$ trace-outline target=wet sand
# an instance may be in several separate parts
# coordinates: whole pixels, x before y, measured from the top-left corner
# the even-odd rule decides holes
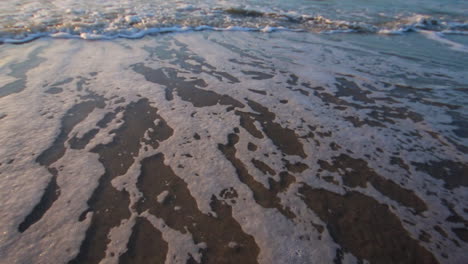
[[[2,69],[13,80],[0,87],[0,141],[3,145],[0,174],[6,178],[1,189],[4,204],[0,250],[6,261],[45,263],[52,258],[62,263],[350,263],[365,261],[372,263],[461,263],[468,249],[468,166],[466,106],[460,103],[467,98],[463,77],[432,69],[422,69],[407,61],[384,61],[379,66],[367,65],[376,55],[317,38],[285,33],[280,38],[250,33],[230,34],[205,32],[201,34],[164,35],[132,41],[86,42],[71,40],[43,40],[19,46]],[[404,81],[409,75],[447,83],[443,88],[409,86]],[[76,51],[67,64],[58,54]],[[402,78],[379,76],[382,71],[388,75],[407,74]],[[259,41],[266,43],[258,49],[248,48]],[[294,45],[296,50],[284,55],[288,45]],[[0,53],[5,54],[14,48],[2,46]],[[28,253],[17,252],[17,248],[28,248]],[[447,98],[454,93],[458,99]]]

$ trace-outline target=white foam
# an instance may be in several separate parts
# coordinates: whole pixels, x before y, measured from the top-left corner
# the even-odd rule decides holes
[[[157,200],[159,203],[163,203],[164,202],[166,198],[169,193],[166,189],[165,191],[164,191],[157,196]]]
[[[441,181],[433,179],[421,172],[413,171],[409,180],[404,170],[388,164],[391,154],[397,151],[408,161],[422,162],[439,156],[467,161],[465,156],[449,144],[443,145],[426,133],[413,144],[434,147],[432,152],[399,150],[400,140],[413,138],[405,135],[413,130],[446,133],[454,128],[446,124],[452,120],[443,109],[401,98],[399,103],[394,104],[382,101],[381,105],[406,107],[424,115],[424,122],[414,123],[408,120],[395,120],[395,124],[386,123],[386,128],[363,127],[357,128],[342,119],[343,115],[367,118],[368,111],[350,107],[342,112],[332,109],[316,96],[306,96],[285,88],[291,72],[313,87],[320,86],[328,93],[336,92],[336,77],[340,74],[356,75],[354,79],[363,90],[369,83],[377,88],[369,97],[377,98],[393,88],[384,88],[382,81],[405,84],[405,78],[393,76],[402,72],[423,79],[425,74],[446,74],[452,82],[467,83],[466,75],[444,69],[432,69],[420,64],[390,56],[384,57],[375,51],[341,42],[322,40],[324,36],[286,32],[275,34],[256,34],[236,27],[230,32],[211,32],[167,35],[143,39],[87,42],[74,39],[45,39],[24,45],[0,47],[0,51],[8,60],[2,67],[26,60],[29,53],[38,46],[48,47],[39,55],[49,60],[38,67],[27,72],[27,85],[23,92],[0,98],[0,113],[7,115],[0,122],[1,161],[15,158],[14,163],[0,166],[2,177],[0,203],[5,206],[0,209],[0,232],[8,235],[1,237],[0,250],[7,253],[3,261],[11,263],[33,260],[44,263],[49,259],[65,262],[77,253],[89,220],[80,223],[77,216],[83,210],[103,171],[96,154],[89,152],[92,147],[110,142],[113,136],[111,131],[121,126],[122,112],[82,150],[73,150],[67,147],[65,155],[52,166],[61,169],[57,181],[63,193],[43,218],[21,235],[16,228],[39,199],[51,175],[34,161],[37,155],[50,146],[59,132],[61,118],[86,91],[76,91],[77,76],[89,76],[89,72],[100,72],[84,87],[108,98],[124,97],[126,101],[117,105],[108,103],[106,108],[94,111],[70,133],[80,136],[92,129],[105,113],[144,97],[149,98],[158,113],[175,132],[155,150],[141,148],[134,163],[127,172],[112,181],[114,188],[129,191],[132,218],[137,214],[132,207],[142,195],[136,187],[142,159],[160,152],[165,155],[165,161],[186,184],[200,211],[206,214],[212,213],[210,203],[212,195],[218,196],[223,189],[234,187],[239,197],[235,204],[227,201],[244,232],[253,236],[260,248],[259,263],[305,263],[318,259],[332,262],[338,247],[326,230],[321,236],[310,224],[309,220],[325,226],[318,216],[308,209],[297,194],[301,182],[343,194],[343,188],[318,178],[317,159],[328,160],[348,149],[353,150],[353,157],[366,159],[370,167],[385,178],[400,182],[425,200],[429,208],[423,217],[409,214],[408,209],[382,195],[371,187],[357,189],[384,204],[395,206],[394,212],[402,219],[418,223],[415,227],[405,226],[414,238],[421,229],[431,234],[433,241],[425,245],[438,256],[448,248],[451,253],[448,261],[462,261],[466,247],[453,248],[450,241],[442,239],[431,227],[438,221],[446,225],[445,218],[451,213],[435,198],[427,195],[427,191],[435,192],[451,201],[468,201],[465,187],[452,192],[444,191]],[[228,95],[246,104],[247,97],[260,103],[276,114],[275,122],[292,129],[300,136],[305,136],[310,132],[302,123],[317,125],[317,132],[333,131],[331,138],[317,138],[321,144],[317,146],[312,139],[301,139],[308,158],[288,156],[284,157],[269,138],[256,139],[239,126],[239,116],[220,105],[198,108],[183,100],[175,92],[173,101],[166,101],[163,86],[146,81],[143,76],[132,71],[128,66],[140,62],[152,68],[171,67],[180,70],[179,78],[202,77],[209,85],[203,89]],[[307,164],[309,168],[302,173],[294,173],[297,182],[279,196],[282,205],[287,206],[298,216],[296,220],[288,220],[275,209],[262,207],[256,203],[251,190],[240,181],[233,166],[218,149],[218,144],[224,144],[235,126],[240,129],[236,158],[243,162],[254,179],[268,187],[268,178],[251,164],[252,157],[264,161],[277,172],[284,170],[282,158]],[[169,61],[154,60],[141,48],[161,45],[161,37],[170,42],[169,46],[175,49],[174,37],[194,52],[189,57],[203,57],[207,63],[238,78],[242,84],[234,84],[221,81],[205,72],[194,74]],[[185,263],[189,252],[198,262],[203,244],[195,245],[190,233],[183,234],[169,228],[162,220],[146,212],[142,214],[161,232],[169,247],[168,262]],[[106,262],[115,262],[118,255],[124,252],[131,229],[133,218],[112,230]],[[54,95],[45,94],[43,84],[62,80],[74,76],[74,81],[63,86],[64,92]],[[254,80],[242,70],[255,70],[275,74],[271,80]],[[241,55],[210,40],[232,44],[252,57]],[[332,151],[329,146],[334,141],[343,147],[339,152]],[[258,148],[257,152],[248,151],[247,142],[254,142]],[[247,88],[268,91],[265,96],[252,93]],[[435,94],[443,93],[450,85],[440,84]],[[311,241],[303,241],[297,238],[304,233],[310,234]],[[375,146],[385,149],[386,153],[374,155]],[[231,63],[230,59],[267,68]],[[163,200],[164,192],[153,198],[156,202]],[[278,99],[288,99],[288,105],[279,104]],[[191,140],[195,132],[200,135],[201,140]],[[346,96],[349,103],[361,103]],[[345,261],[353,261],[353,256],[348,254]],[[340,175],[330,172],[339,182]],[[398,133],[399,138],[391,137],[391,133]],[[176,28],[182,31],[198,28]],[[253,111],[248,106],[240,111]],[[366,154],[376,158],[367,160]],[[193,158],[184,157],[188,152]]]
[[[442,33],[426,31],[421,31],[421,33],[429,39],[442,43],[449,46],[452,49],[456,51],[465,52],[463,53],[468,53],[468,46],[444,38]]]
[[[264,3],[238,5],[229,1],[217,1],[211,0],[199,1],[189,0],[178,3],[156,0],[150,3],[142,0],[137,1],[119,0],[110,3],[100,0],[95,3],[70,1],[53,1],[46,5],[39,5],[31,0],[2,1],[4,7],[0,9],[0,43],[22,43],[43,37],[74,38],[91,39],[140,38],[146,35],[164,32],[185,32],[195,30],[209,30],[258,31],[267,33],[285,30],[336,33],[373,33],[390,34],[397,31],[403,33],[418,29],[439,31],[446,30],[465,32],[468,30],[467,22],[456,16],[443,19],[438,16],[414,12],[406,12],[383,16],[390,20],[382,26],[380,22],[381,12],[374,13],[368,8],[367,12],[336,9],[332,12],[320,6],[313,8],[314,2],[287,4],[281,1]]]
[[[0,38],[0,43],[19,44],[29,42],[36,39],[44,37],[48,37],[62,39],[67,39],[100,40],[111,40],[119,38],[132,39],[137,39],[142,38],[147,35],[162,33],[177,32],[206,31],[243,31],[248,32],[250,31],[268,33],[282,31],[300,32],[304,30],[300,29],[292,29],[281,27],[271,27],[269,26],[256,28],[235,26],[231,26],[224,28],[201,25],[202,26],[190,27],[186,26],[182,27],[176,26],[171,27],[151,28],[140,30],[132,30],[124,32],[97,33],[89,32],[83,32],[77,35],[66,32],[48,33],[42,33],[30,34],[23,38]]]

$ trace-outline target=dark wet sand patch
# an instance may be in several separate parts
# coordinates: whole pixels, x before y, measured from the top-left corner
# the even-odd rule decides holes
[[[337,83],[336,86],[338,90],[339,91],[334,94],[338,97],[349,97],[349,96],[355,101],[361,102],[364,103],[371,103],[372,105],[376,101],[368,97],[371,93],[370,91],[366,91],[361,88],[355,83],[344,78],[336,78]]]
[[[289,79],[285,82],[290,86],[287,86],[285,87],[293,91],[299,92],[303,95],[305,96],[309,96],[310,94],[310,92],[300,88],[294,88],[291,86],[298,86],[299,77],[298,76],[294,74],[290,74],[289,77]],[[310,84],[306,82],[302,82],[301,85],[302,86],[310,90],[318,90],[322,89],[321,87],[317,87],[313,88]]]
[[[230,199],[234,199],[238,198],[238,194],[236,190],[232,187],[229,188],[225,189],[223,189],[220,193],[220,197],[226,200]],[[230,200],[233,201],[234,201],[235,204],[235,200]]]
[[[97,187],[88,201],[89,209],[82,214],[81,219],[82,221],[88,212],[93,212],[90,226],[87,231],[85,238],[81,245],[79,253],[70,263],[98,263],[104,258],[106,249],[109,242],[108,236],[109,232],[112,228],[120,225],[121,221],[130,217],[130,212],[128,207],[130,203],[129,194],[125,191],[119,191],[112,186],[111,181],[118,176],[125,174],[134,161],[141,146],[141,142],[146,132],[151,128],[152,132],[147,135],[151,138],[147,143],[155,148],[159,145],[158,141],[163,141],[171,136],[173,131],[157,113],[157,109],[150,106],[148,99],[142,99],[137,102],[131,103],[126,107],[123,117],[123,124],[117,129],[111,132],[115,134],[112,142],[104,145],[99,145],[90,151],[99,154],[99,160],[103,165],[105,169],[105,173],[101,176]],[[159,118],[158,126],[153,122]]]
[[[296,155],[301,157],[306,158],[302,143],[299,141],[298,137],[293,130],[288,128],[284,128],[279,124],[274,122],[276,117],[274,113],[270,112],[267,108],[256,102],[248,99],[246,99],[250,107],[259,114],[253,114],[256,120],[262,125],[263,131],[282,152],[287,155]]]
[[[385,125],[377,121],[371,120],[370,120],[366,118],[363,120],[355,116],[346,116],[342,118],[344,119],[344,120],[349,122],[355,127],[361,127],[365,125],[367,125],[371,127],[386,127]]]
[[[256,151],[258,149],[257,145],[256,145],[251,142],[249,142],[247,146],[248,150],[251,151]]]
[[[78,104],[69,109],[65,115],[62,119],[61,130],[59,134],[52,144],[53,145],[39,155],[36,161],[40,164],[44,166],[48,166],[55,162],[63,156],[65,152],[65,148],[64,144],[67,139],[69,134],[76,125],[81,122],[96,108],[103,108],[105,105],[103,97],[99,97],[94,100],[85,101]]]
[[[327,182],[330,183],[337,185],[339,185],[339,182],[337,181],[336,180],[333,176],[322,176],[321,178]]]
[[[287,84],[295,86],[298,85],[298,80],[299,80],[298,76],[294,74],[290,74],[289,77],[291,77],[287,80]]]
[[[47,211],[58,198],[61,192],[59,187],[57,184],[57,170],[54,168],[50,168],[47,170],[51,173],[52,177],[45,189],[41,198],[39,202],[20,224],[18,227],[18,231],[22,233],[22,232],[26,231],[29,227],[35,223],[40,220]]]
[[[412,99],[411,101],[418,101],[425,105],[430,105],[438,107],[445,108],[452,110],[456,110],[461,108],[461,106],[457,105],[450,104],[446,103],[443,103],[435,101],[431,101],[421,98],[416,99]]]
[[[43,92],[50,94],[58,94],[64,91],[62,90],[64,89],[57,87],[52,87]]]
[[[198,76],[201,73],[205,73],[216,78],[220,81],[223,81],[223,79],[227,79],[229,83],[238,83],[241,81],[239,79],[226,72],[216,70],[216,67],[206,62],[206,60],[190,50],[187,45],[180,42],[174,39],[171,39],[173,44],[179,48],[177,49],[170,48],[171,42],[163,39],[159,41],[160,46],[154,47],[149,47],[145,46],[143,49],[150,53],[150,57],[154,60],[158,61],[162,60],[167,61],[171,64],[181,68],[190,72]],[[194,61],[197,64],[193,64]]]
[[[221,76],[222,77],[225,78],[229,80],[231,84],[232,83],[240,83],[240,80],[233,76],[225,72],[217,72],[215,73],[221,77],[219,77],[218,78],[221,82],[222,80]]]
[[[0,88],[0,98],[14,93],[18,93],[22,91],[26,87],[26,83],[25,79],[20,79],[18,80],[17,80],[7,84]]]
[[[204,58],[193,52],[189,49],[187,45],[174,39],[173,40],[174,44],[179,47],[179,50],[170,50],[170,52],[175,52],[174,56],[178,59],[171,61],[172,64],[181,67],[186,70],[188,70],[195,74],[198,74],[203,72],[212,76],[216,78],[220,81],[223,81],[223,78],[228,80],[230,84],[231,83],[240,83],[240,80],[232,75],[226,72],[216,70],[216,67],[206,62]],[[186,62],[189,60],[196,61],[199,65],[194,65]]]
[[[409,172],[410,167],[400,158],[396,156],[392,156],[390,159],[390,164],[392,165],[396,165],[405,170],[408,172]]]
[[[78,79],[79,79],[76,84],[77,90],[78,91],[82,91],[84,86],[88,84],[88,80],[89,81],[91,80],[89,79],[88,78],[79,76]]]
[[[138,201],[137,208],[138,212],[149,210],[149,213],[164,220],[165,224],[171,228],[183,233],[189,232],[192,236],[196,244],[204,242],[207,248],[201,249],[202,255],[202,263],[257,263],[257,258],[259,250],[253,237],[243,232],[241,227],[237,221],[232,217],[232,209],[228,204],[212,196],[210,206],[217,216],[207,215],[198,210],[196,201],[191,195],[186,183],[182,179],[178,177],[170,167],[164,164],[164,155],[159,153],[142,161],[141,173],[138,179],[137,184],[138,189],[143,193],[143,198]],[[164,200],[160,203],[155,198],[164,191],[169,192]],[[231,242],[235,243],[236,247],[230,247]]]
[[[248,131],[253,136],[259,138],[263,138],[263,136],[259,130],[255,126],[254,121],[257,121],[262,127],[263,132],[272,140],[273,144],[277,146],[285,155],[297,155],[305,159],[306,155],[303,149],[303,146],[298,137],[292,129],[284,128],[279,124],[274,122],[276,115],[268,110],[269,109],[256,102],[246,98],[248,104],[256,113],[251,113],[236,111],[235,113],[240,116],[240,125]]]
[[[410,235],[403,227],[398,218],[389,210],[387,206],[379,203],[373,199],[358,192],[349,192],[344,195],[340,195],[323,189],[316,189],[304,184],[299,190],[301,197],[310,209],[312,210],[325,222],[332,238],[342,247],[345,252],[349,252],[361,260],[367,260],[373,263],[439,263],[433,255],[416,241]]]
[[[339,107],[350,107],[359,110],[368,110],[366,115],[373,120],[366,119],[362,120],[354,116],[350,116],[344,117],[344,120],[352,123],[356,127],[360,127],[364,125],[385,127],[384,123],[392,124],[396,124],[395,119],[409,119],[416,123],[424,120],[423,116],[405,107],[392,107],[379,103],[376,98],[372,99],[368,97],[371,93],[362,89],[356,84],[343,78],[337,78],[337,82],[336,87],[338,91],[333,94],[314,88],[314,94],[326,104],[330,105],[334,105],[337,110],[344,109]],[[349,102],[341,98],[343,97],[350,97],[361,103]],[[389,98],[383,98],[383,101],[387,100]]]
[[[303,163],[299,162],[292,163],[289,161],[285,159],[282,159],[283,163],[284,163],[287,170],[293,173],[301,173],[307,169],[309,168],[309,166]]]
[[[137,218],[127,245],[127,251],[119,257],[119,264],[130,264],[165,263],[166,256],[168,251],[168,243],[163,240],[162,233],[157,229],[146,219],[142,217],[137,217]]]
[[[245,62],[237,60],[238,59],[229,59],[230,62],[240,65],[245,65],[252,66],[256,68],[265,69],[271,69],[268,67],[264,66],[264,63],[260,61]]]
[[[425,99],[423,98],[430,98],[432,97],[431,92],[434,90],[430,88],[419,88],[412,86],[397,84],[386,83],[384,82],[385,87],[392,87],[391,89],[387,91],[390,94],[394,97],[400,98],[404,98],[409,99],[413,102],[420,101],[424,101]]]
[[[456,234],[458,238],[466,243],[468,243],[468,229],[466,228],[452,228],[452,231]]]
[[[329,145],[329,146],[333,151],[337,151],[341,149],[341,146],[339,145],[335,142],[331,142]]]
[[[442,160],[438,161],[431,161],[424,163],[414,162],[410,163],[419,171],[422,171],[434,178],[439,179],[444,181],[444,187],[448,189],[453,189],[462,186],[468,186],[468,165],[460,162],[449,160]]]
[[[433,227],[435,231],[437,231],[442,237],[446,238],[448,237],[447,233],[439,226],[437,225]]]
[[[120,112],[124,109],[122,107],[118,107],[115,111],[116,112],[110,112],[106,113],[102,119],[98,121],[96,125],[101,128],[106,128],[111,121],[114,120],[118,112]]]
[[[117,99],[112,103],[117,104],[124,103],[126,101],[125,98],[122,97]]]
[[[258,169],[264,174],[276,175],[276,172],[269,166],[265,163],[259,160],[253,159],[251,161],[254,166]]]
[[[453,204],[445,199],[443,198],[442,197],[441,201],[444,206],[450,211],[450,214],[445,220],[452,223],[461,223],[465,225],[465,227],[468,227],[468,220],[467,220],[460,215],[455,209]]]
[[[262,132],[257,129],[254,122],[256,121],[254,117],[253,117],[251,113],[248,113],[239,111],[235,111],[235,114],[239,116],[240,118],[240,126],[242,127],[250,134],[254,137],[261,139],[263,136]]]
[[[427,243],[431,242],[431,237],[432,239],[431,235],[426,232],[422,230],[418,237],[419,240]]]
[[[392,124],[397,124],[393,119],[409,119],[416,123],[420,122],[424,120],[423,116],[413,111],[412,111],[405,107],[390,107],[384,105],[377,107],[369,107],[369,109],[374,109],[367,115],[374,119],[382,122]]]
[[[377,174],[373,169],[369,167],[366,161],[362,159],[356,159],[344,154],[342,154],[333,158],[332,164],[319,159],[318,163],[323,170],[339,173],[342,177],[344,185],[354,188],[360,186],[358,187],[366,188],[367,182],[371,183],[374,188],[387,197],[405,206],[413,209],[417,214],[427,210],[427,207],[423,200],[418,197],[413,191],[403,188],[398,184]]]
[[[273,180],[272,178],[268,178],[269,188],[270,186],[270,191],[276,194],[283,192],[287,190],[291,184],[292,184],[297,181],[296,180],[294,176],[285,171],[283,171],[279,173],[280,180],[278,181]]]
[[[36,222],[40,220],[47,211],[60,196],[60,189],[57,183],[57,170],[49,166],[61,158],[65,153],[65,143],[70,133],[77,124],[81,122],[96,108],[101,108],[105,106],[103,97],[97,97],[93,100],[86,101],[75,105],[66,112],[61,121],[61,128],[59,134],[50,147],[41,153],[36,159],[39,164],[47,168],[52,175],[52,177],[44,191],[44,192],[39,202],[20,224],[18,228],[19,232],[23,232]]]
[[[198,88],[196,87],[207,87],[206,83],[203,79],[186,80],[186,78],[178,76],[178,70],[171,68],[164,68],[154,69],[147,67],[141,63],[132,65],[132,69],[136,72],[143,75],[147,81],[166,86],[166,98],[172,98],[172,92],[175,91],[182,100],[190,102],[196,107],[212,106],[218,104],[242,108],[244,105],[228,95],[221,95],[214,92]]]
[[[8,75],[17,79],[17,80],[7,84],[0,88],[0,98],[7,96],[14,93],[18,93],[22,91],[26,88],[27,72],[32,69],[33,69],[47,60],[38,56],[44,49],[46,47],[38,47],[28,54],[26,61],[12,64],[8,67],[10,67],[11,71]]]
[[[246,71],[242,70],[241,72],[246,75],[251,76],[252,76],[251,78],[255,80],[263,80],[270,79],[274,77],[274,75],[268,74],[263,72],[253,71]]]
[[[311,94],[307,91],[299,88],[294,89],[292,88],[288,88],[293,91],[298,92],[305,96],[309,96]]]
[[[218,148],[223,154],[229,162],[233,165],[236,170],[236,173],[240,181],[249,187],[253,194],[255,201],[260,205],[265,208],[275,208],[282,214],[286,217],[290,219],[295,217],[295,213],[291,212],[289,208],[283,206],[280,200],[277,196],[276,190],[270,190],[264,187],[264,185],[256,181],[253,176],[248,173],[248,171],[242,161],[236,158],[236,154],[237,150],[235,146],[239,141],[239,136],[235,134],[228,134],[228,143],[224,145],[219,143]]]
[[[325,132],[319,131],[317,129],[316,134],[322,138],[327,138],[332,137],[332,131],[323,131]]]
[[[69,78],[65,78],[64,80],[56,82],[51,85],[53,87],[60,86],[66,84],[67,84],[73,81],[75,79],[72,77],[67,77]]]
[[[87,132],[80,138],[78,138],[75,136],[69,140],[70,148],[75,149],[84,149],[89,142],[98,134],[99,131],[100,130],[95,128]]]
[[[263,95],[267,95],[266,91],[253,89],[248,89],[249,91],[259,94]]]
[[[69,143],[71,148],[74,149],[84,149],[91,140],[99,133],[100,129],[97,128],[93,128],[85,133],[80,139],[76,135],[71,138],[68,142]],[[123,108],[122,107],[118,107],[115,111],[116,112],[109,112],[105,114],[103,118],[96,123],[96,127],[103,128],[107,127],[108,123],[112,121],[115,117],[117,113],[123,110]]]

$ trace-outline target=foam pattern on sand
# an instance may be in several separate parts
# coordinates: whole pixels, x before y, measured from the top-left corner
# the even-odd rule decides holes
[[[360,259],[375,263],[461,263],[467,252],[468,200],[468,140],[466,106],[468,81],[462,67],[459,71],[439,68],[440,62],[415,60],[402,56],[386,55],[380,51],[312,35],[283,32],[273,35],[249,33],[198,32],[191,34],[158,36],[131,41],[93,42],[45,39],[19,46],[0,46],[0,53],[5,59],[0,68],[0,173],[2,180],[0,187],[0,250],[6,263],[49,263],[52,258],[58,263],[303,263],[316,262],[354,263]],[[452,57],[465,54],[447,50]]]

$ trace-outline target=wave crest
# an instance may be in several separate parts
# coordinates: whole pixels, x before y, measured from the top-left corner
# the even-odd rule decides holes
[[[269,12],[261,10],[234,7],[205,9],[188,5],[176,7],[175,13],[163,13],[159,14],[147,13],[120,13],[116,12],[100,13],[83,10],[67,9],[63,16],[57,15],[49,18],[45,16],[29,20],[4,23],[0,20],[0,43],[24,43],[42,37],[94,39],[139,38],[149,34],[208,30],[223,31],[255,31],[259,32],[292,31],[301,31],[321,33],[356,33],[379,34],[400,34],[422,30],[453,34],[468,35],[468,21],[445,21],[429,16],[417,15],[382,23],[336,20],[318,15],[299,14],[294,12]]]

